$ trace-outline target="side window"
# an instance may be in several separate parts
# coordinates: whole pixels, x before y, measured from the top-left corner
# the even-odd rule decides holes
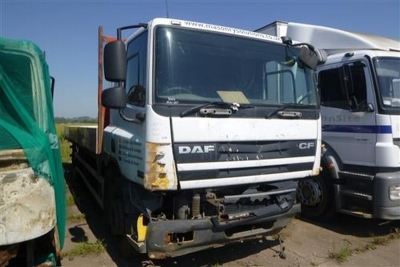
[[[355,62],[354,64],[346,65],[345,70],[345,74],[346,87],[348,94],[348,100],[349,106],[351,111],[365,110],[367,107],[366,79],[364,71],[364,64],[361,62]]]
[[[134,39],[128,44],[127,61],[127,79],[125,85],[128,97],[128,103],[132,105],[139,106],[145,106],[146,100],[146,84],[145,86],[146,78],[147,50],[147,31]]]
[[[347,105],[346,94],[344,90],[343,81],[342,76],[340,72],[341,68],[332,69],[321,71],[318,76],[318,86],[320,91],[321,105],[326,106],[340,108],[346,109]]]
[[[355,111],[366,108],[366,81],[363,63],[359,62],[343,65],[342,67],[331,69],[321,71],[318,76],[318,84],[321,101],[321,105],[324,106],[346,109],[350,109],[351,111]]]

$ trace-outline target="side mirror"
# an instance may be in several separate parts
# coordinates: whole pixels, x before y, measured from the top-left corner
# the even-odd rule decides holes
[[[312,69],[315,69],[318,64],[318,57],[316,53],[312,50],[311,50],[306,46],[302,46],[300,51],[299,58],[306,66]]]
[[[115,87],[114,87],[107,89],[104,90],[101,95],[102,105],[108,108],[115,109],[121,109],[125,107],[127,103],[127,96],[123,87],[119,86]]]
[[[300,60],[307,66],[310,68],[315,70],[318,64],[320,64],[326,62],[327,58],[327,54],[325,50],[313,49],[311,49],[307,46],[302,46],[299,56]]]
[[[117,40],[118,41],[111,42],[105,45],[104,52],[104,73],[106,81],[115,82],[123,82],[126,80],[127,60],[125,45],[123,41]]]

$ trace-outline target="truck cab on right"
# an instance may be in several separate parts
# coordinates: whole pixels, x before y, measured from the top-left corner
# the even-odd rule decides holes
[[[325,53],[326,60],[319,65],[316,72],[322,119],[322,143],[323,143],[320,175],[299,182],[298,197],[302,204],[302,214],[309,218],[326,220],[332,219],[337,212],[368,218],[395,220],[400,219],[400,41],[379,36],[356,33],[321,26],[278,21],[261,28],[257,31],[280,36],[290,36],[295,40],[310,43]]]

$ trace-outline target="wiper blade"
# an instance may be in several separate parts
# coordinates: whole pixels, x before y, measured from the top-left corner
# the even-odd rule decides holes
[[[268,119],[282,111],[283,111],[289,108],[298,108],[302,109],[314,107],[314,105],[308,105],[293,103],[286,103],[282,105],[273,110],[266,115],[265,118]],[[284,114],[288,117],[297,118],[301,117],[302,113],[300,112],[294,112],[291,114]]]
[[[208,102],[195,106],[189,109],[185,110],[180,113],[180,116],[183,117],[193,114],[197,112],[203,108],[211,106],[226,107],[228,104],[224,102]]]
[[[250,108],[254,108],[254,106],[249,104],[244,104],[232,103],[222,102],[218,101],[220,102],[207,102],[191,108],[183,111],[180,114],[181,117],[184,117],[195,113],[199,111],[204,108],[209,107],[217,107],[229,109],[233,111],[236,111],[240,109]]]

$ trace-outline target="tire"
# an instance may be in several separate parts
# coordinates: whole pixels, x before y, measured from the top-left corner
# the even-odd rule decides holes
[[[332,179],[326,171],[323,171],[317,176],[308,179],[308,181],[299,183],[298,195],[301,203],[301,215],[306,218],[319,221],[328,221],[334,218],[336,214],[336,210],[334,196],[334,190],[333,186]]]
[[[105,181],[103,213],[103,219],[104,223],[108,226],[113,236],[114,241],[118,252],[123,258],[131,257],[137,255],[137,253],[129,243],[126,236],[124,212],[122,186],[121,175],[117,168],[111,168],[108,168],[105,174]]]
[[[121,179],[119,171],[115,168],[108,168],[105,174],[105,182],[104,197],[103,204],[104,202],[103,213],[103,219],[104,223],[110,227],[111,232],[115,235],[123,235],[125,227],[124,226],[124,212]]]

